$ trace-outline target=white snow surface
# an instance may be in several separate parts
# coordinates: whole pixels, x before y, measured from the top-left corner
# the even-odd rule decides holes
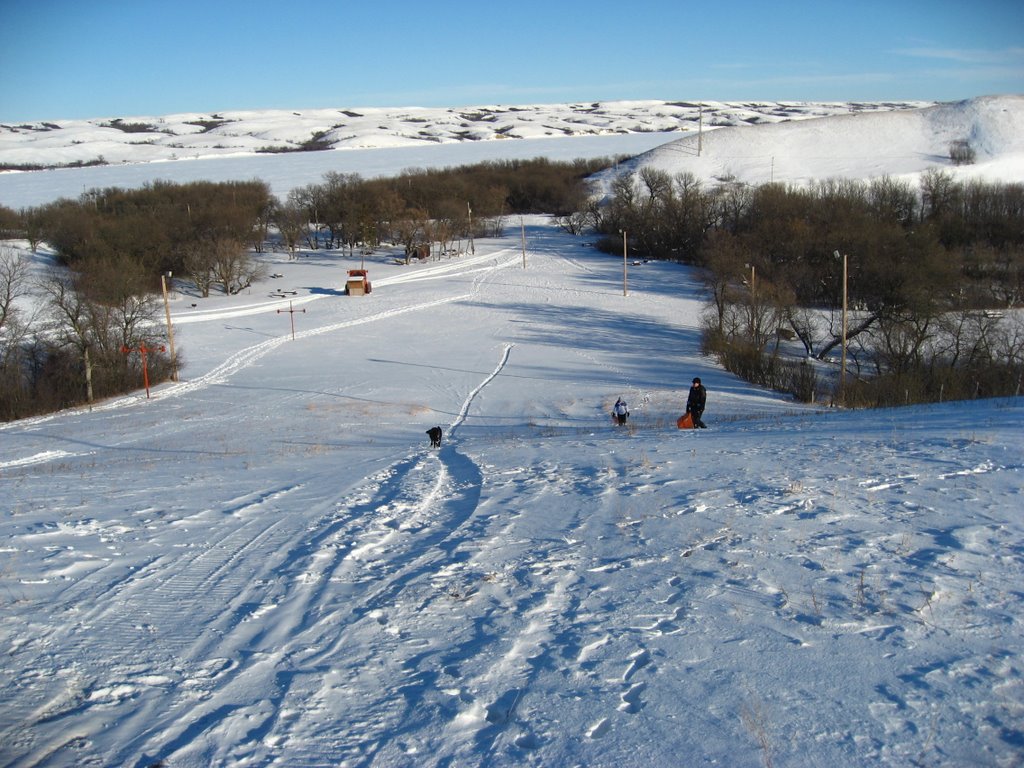
[[[0,425],[0,650],[0,764],[7,766],[476,766],[882,765],[1017,766],[1024,762],[1024,525],[1021,518],[1024,409],[1019,398],[854,413],[802,406],[738,380],[699,354],[700,289],[694,273],[678,264],[625,264],[556,229],[545,217],[531,217],[458,257],[404,267],[387,250],[364,256],[375,288],[365,298],[342,295],[344,270],[360,266],[359,253],[265,254],[272,277],[240,296],[199,299],[175,284],[171,305],[182,380],[78,410]],[[694,375],[708,386],[707,431],[674,428]],[[609,410],[619,395],[631,405],[630,426],[613,427]],[[441,450],[430,449],[425,430],[438,424],[446,431]]]

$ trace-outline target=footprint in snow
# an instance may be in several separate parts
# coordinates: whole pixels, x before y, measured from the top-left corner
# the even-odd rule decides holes
[[[609,718],[602,718],[587,731],[587,737],[591,739],[599,739],[606,735],[610,729],[611,725]]]
[[[641,695],[648,685],[645,683],[638,683],[631,686],[628,691],[621,695],[621,703],[618,708],[621,711],[630,714],[636,714],[642,709],[644,705],[641,699]]]
[[[641,649],[630,655],[630,663],[626,671],[623,676],[623,682],[627,682],[641,669],[648,665],[651,660],[651,656],[648,650]]]

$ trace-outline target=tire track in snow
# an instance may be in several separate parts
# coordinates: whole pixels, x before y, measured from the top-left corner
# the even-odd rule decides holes
[[[73,727],[82,738],[109,737],[118,731],[145,734],[154,722],[160,723],[168,700],[160,691],[174,681],[151,671],[173,669],[187,682],[181,687],[188,702],[184,711],[174,713],[173,720],[187,720],[201,687],[189,683],[214,661],[233,659],[247,643],[224,641],[260,607],[283,552],[293,551],[309,535],[304,518],[278,514],[277,501],[303,486],[286,486],[267,490],[172,523],[177,542],[181,525],[195,526],[196,534],[185,548],[167,548],[156,538],[153,543],[163,551],[155,557],[111,575],[106,568],[83,579],[62,595],[54,608],[68,614],[59,642],[55,636],[41,636],[21,652],[41,655],[35,662],[22,656],[18,663],[34,670],[60,664],[51,648],[66,648],[71,657],[86,661],[69,672],[54,668],[52,685],[38,686],[26,701],[21,738],[25,753],[39,759],[61,741],[61,734]],[[194,631],[168,637],[164,628],[178,625],[182,613],[195,616]],[[114,761],[104,758],[105,764],[130,764],[133,754]],[[157,647],[150,641],[159,635]],[[78,610],[79,601],[88,607]]]
[[[236,353],[210,371],[190,381],[172,385],[153,394],[155,399],[175,396],[196,391],[225,381],[232,375],[254,363],[284,343],[290,341],[290,336],[286,335],[265,341]],[[420,311],[471,298],[472,294],[468,293],[385,311],[364,317],[326,325],[295,333],[295,339],[304,339],[364,324],[388,319],[412,312]],[[108,406],[115,407],[125,403],[123,399]],[[137,398],[133,397],[129,400],[134,403]]]
[[[385,617],[396,605],[422,601],[434,578],[463,538],[459,532],[477,509],[479,479],[469,489],[454,481],[447,460],[429,454],[409,457],[373,479],[376,485],[347,507],[339,503],[326,524],[282,559],[291,565],[282,584],[286,590],[276,598],[275,624],[253,642],[225,636],[225,649],[208,648],[207,657],[238,657],[233,648],[244,648],[240,664],[226,672],[198,708],[189,709],[185,700],[178,705],[170,740],[160,744],[151,739],[150,752],[171,764],[196,748],[214,750],[223,744],[231,744],[238,729],[259,734],[256,763],[266,764],[286,754],[289,766],[321,766],[327,753],[335,764],[345,764],[345,755],[355,758],[382,719],[389,722],[383,733],[400,725],[402,718],[392,719],[394,701],[373,702],[388,710],[367,716],[366,732],[341,713],[357,703],[342,693],[343,704],[337,703],[336,669],[393,670],[394,679],[402,678],[403,658],[394,658],[364,638],[381,633]],[[465,479],[467,470],[456,462],[458,476]]]
[[[293,497],[304,489],[302,484],[250,494],[194,516],[196,525],[202,525],[214,513],[243,523],[222,539],[211,533],[215,544],[190,557],[160,587],[160,591],[171,595],[184,611],[214,613],[214,618],[197,623],[198,633],[181,640],[175,666],[183,680],[170,698],[141,702],[109,728],[136,734],[136,750],[165,759],[206,739],[212,742],[241,718],[258,720],[250,707],[260,711],[266,703],[273,714],[287,687],[280,679],[287,660],[279,647],[290,644],[293,633],[303,640],[303,623],[295,621],[296,611],[288,609],[291,602],[301,605],[300,618],[310,610],[302,600],[306,593],[302,581],[293,577],[297,567],[317,557],[315,535],[311,538],[311,529],[330,530],[335,499]],[[272,610],[279,619],[267,625],[253,620]],[[309,503],[310,514],[300,515],[281,513]],[[127,764],[137,753],[119,755],[111,764]],[[284,509],[276,504],[286,494],[290,496]]]
[[[167,387],[154,394],[156,398],[174,396],[224,382],[229,376],[250,365],[289,340],[290,336],[286,335],[262,342],[237,353],[209,372],[191,381]],[[365,324],[397,317],[407,313],[421,311],[472,298],[480,285],[475,283],[472,291],[454,296],[388,310],[364,317],[347,320],[297,332],[294,339],[305,339]],[[482,271],[489,273],[497,269],[502,269],[515,262],[513,257],[506,257],[503,261],[491,254],[433,269],[429,274],[401,275],[376,281],[378,285],[384,285],[415,281],[444,276],[453,271],[469,272],[465,267],[492,261],[494,265],[482,266],[472,271]],[[497,371],[470,395],[470,399],[496,375]],[[134,402],[137,398],[132,397],[129,401]],[[468,403],[463,407],[468,409]]]

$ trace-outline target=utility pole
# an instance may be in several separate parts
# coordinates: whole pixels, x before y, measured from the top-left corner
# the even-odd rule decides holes
[[[841,331],[842,336],[841,357],[840,395],[839,399],[841,404],[845,404],[845,389],[847,354],[847,327],[848,305],[848,259],[846,254],[842,254],[843,267],[842,288],[842,308]],[[834,253],[837,258],[841,255],[837,249]]]
[[[475,248],[473,227],[472,218],[472,210],[469,202],[467,200],[467,204],[469,231],[470,251],[471,255],[475,255]]]
[[[745,265],[750,268],[750,333],[752,338],[755,337],[759,325],[758,321],[756,299],[756,269],[753,263]]]
[[[292,341],[295,337],[294,312],[300,312],[305,313],[306,310],[304,308],[300,310],[294,310],[292,307],[292,301],[289,301],[289,307],[287,310],[279,309],[275,311],[279,314],[285,312],[290,313],[291,323],[291,331]]]
[[[699,158],[702,153],[702,137],[703,115],[703,106],[702,101],[699,106],[698,136],[698,150],[697,154]]]
[[[161,274],[161,278],[163,297],[164,302],[170,354],[172,366],[172,380],[178,382],[178,373],[173,330],[170,311],[167,284],[167,280],[172,277],[172,272],[168,271]]]
[[[623,295],[628,297],[627,267],[627,254],[628,250],[627,245],[627,234],[626,230],[622,230],[623,238]]]
[[[520,216],[521,228],[521,243],[522,249],[523,267],[525,270],[527,265],[526,260],[526,250],[525,231],[525,227],[522,215]]]

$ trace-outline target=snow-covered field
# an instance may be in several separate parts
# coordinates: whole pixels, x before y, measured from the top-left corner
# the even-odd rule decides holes
[[[213,114],[192,113],[161,116],[114,117],[19,124],[0,124],[0,164],[57,166],[72,163],[131,163],[204,158],[271,151],[296,151],[315,138],[317,146],[341,149],[420,147],[435,144],[562,137],[622,135],[640,132],[694,131],[704,127],[759,125],[837,115],[919,108],[931,102],[682,102],[635,100],[563,104],[487,105],[456,108],[382,108],[231,111]]]
[[[687,268],[669,264],[629,265],[623,296],[623,265],[537,218],[526,219],[525,269],[518,219],[502,239],[476,241],[476,255],[401,267],[385,251],[366,257],[375,290],[366,298],[341,295],[344,270],[359,264],[342,254],[267,255],[274,278],[237,297],[195,298],[179,287],[171,300],[177,345],[186,363],[180,382],[80,410],[0,426],[0,764],[7,766],[337,766],[1020,765],[1024,760],[1024,522],[1021,518],[1024,409],[1019,398],[850,414],[801,406],[741,382],[698,354],[699,288]],[[706,431],[679,431],[673,426],[695,374],[710,390]],[[612,427],[608,410],[620,394],[632,407],[629,427]],[[441,450],[430,449],[424,430],[436,424],[446,429]]]

